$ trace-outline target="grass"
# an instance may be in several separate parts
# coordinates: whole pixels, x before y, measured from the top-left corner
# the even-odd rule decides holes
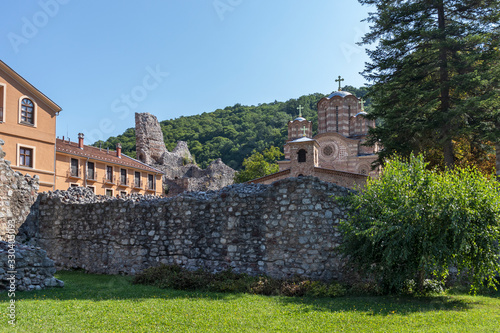
[[[500,332],[500,293],[483,296],[471,296],[459,293],[423,298],[377,297],[306,298],[236,294],[187,292],[142,285],[132,285],[130,277],[94,275],[77,272],[60,272],[56,276],[66,282],[65,288],[16,293],[17,326],[14,330],[8,323],[7,313],[8,298],[6,293],[0,293],[0,332],[218,332],[414,332]]]

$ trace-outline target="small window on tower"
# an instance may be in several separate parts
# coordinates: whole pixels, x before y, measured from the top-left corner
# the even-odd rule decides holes
[[[298,161],[299,163],[306,162],[306,154],[307,154],[306,150],[302,149],[300,150],[299,150],[297,154],[298,154]]]

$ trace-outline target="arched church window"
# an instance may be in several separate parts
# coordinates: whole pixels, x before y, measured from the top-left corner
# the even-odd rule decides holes
[[[299,150],[297,154],[298,154],[298,161],[299,163],[306,162],[306,154],[307,154],[306,150],[302,149],[300,150]]]

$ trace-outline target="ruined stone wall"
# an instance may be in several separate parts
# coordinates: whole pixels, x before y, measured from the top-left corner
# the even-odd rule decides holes
[[[336,229],[340,219],[345,217],[345,211],[333,197],[341,197],[348,194],[348,189],[310,177],[285,179],[269,185],[253,184],[231,185],[217,192],[188,192],[173,198],[160,198],[152,200],[143,200],[139,197],[124,200],[113,198],[100,199],[95,197],[85,189],[72,189],[67,192],[45,193],[40,195],[38,244],[43,247],[60,268],[83,268],[90,272],[111,274],[124,273],[133,274],[147,267],[161,264],[179,264],[188,268],[200,268],[216,271],[232,267],[235,271],[253,274],[268,274],[275,277],[287,277],[297,274],[317,279],[328,280],[341,277],[341,262],[334,250],[340,242],[340,234]]]
[[[54,276],[56,269],[52,260],[48,258],[44,250],[39,248],[17,243],[12,246],[8,242],[0,241],[0,291],[5,290],[17,290],[21,291],[30,290],[40,290],[49,287],[64,287],[64,282],[57,279]],[[15,269],[9,266],[11,261],[15,261]],[[9,254],[12,254],[16,258],[9,261]],[[15,274],[10,272],[15,270]]]
[[[7,234],[12,235],[17,234],[19,228],[30,212],[30,208],[35,201],[37,196],[37,192],[39,187],[38,176],[32,177],[20,173],[13,170],[10,166],[10,162],[4,159],[5,155],[2,149],[4,142],[0,138],[0,240],[7,240]],[[14,155],[9,158],[15,158]]]

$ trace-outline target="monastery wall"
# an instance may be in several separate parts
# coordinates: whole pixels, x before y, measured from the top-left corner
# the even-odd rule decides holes
[[[145,198],[138,196],[122,199],[94,196],[88,189],[80,188],[40,194],[37,227],[24,228],[34,234],[24,237],[35,239],[60,268],[82,268],[90,272],[108,274],[134,274],[148,267],[160,264],[178,264],[191,269],[202,268],[211,271],[218,271],[232,267],[235,272],[245,272],[251,274],[266,274],[278,278],[289,277],[296,274],[316,279],[330,280],[341,277],[341,260],[334,250],[339,245],[340,237],[337,227],[340,219],[345,218],[345,209],[333,198],[346,196],[350,190],[312,177],[283,179],[270,185],[254,184],[237,184],[226,187],[219,191],[199,192],[187,192],[172,198]]]

